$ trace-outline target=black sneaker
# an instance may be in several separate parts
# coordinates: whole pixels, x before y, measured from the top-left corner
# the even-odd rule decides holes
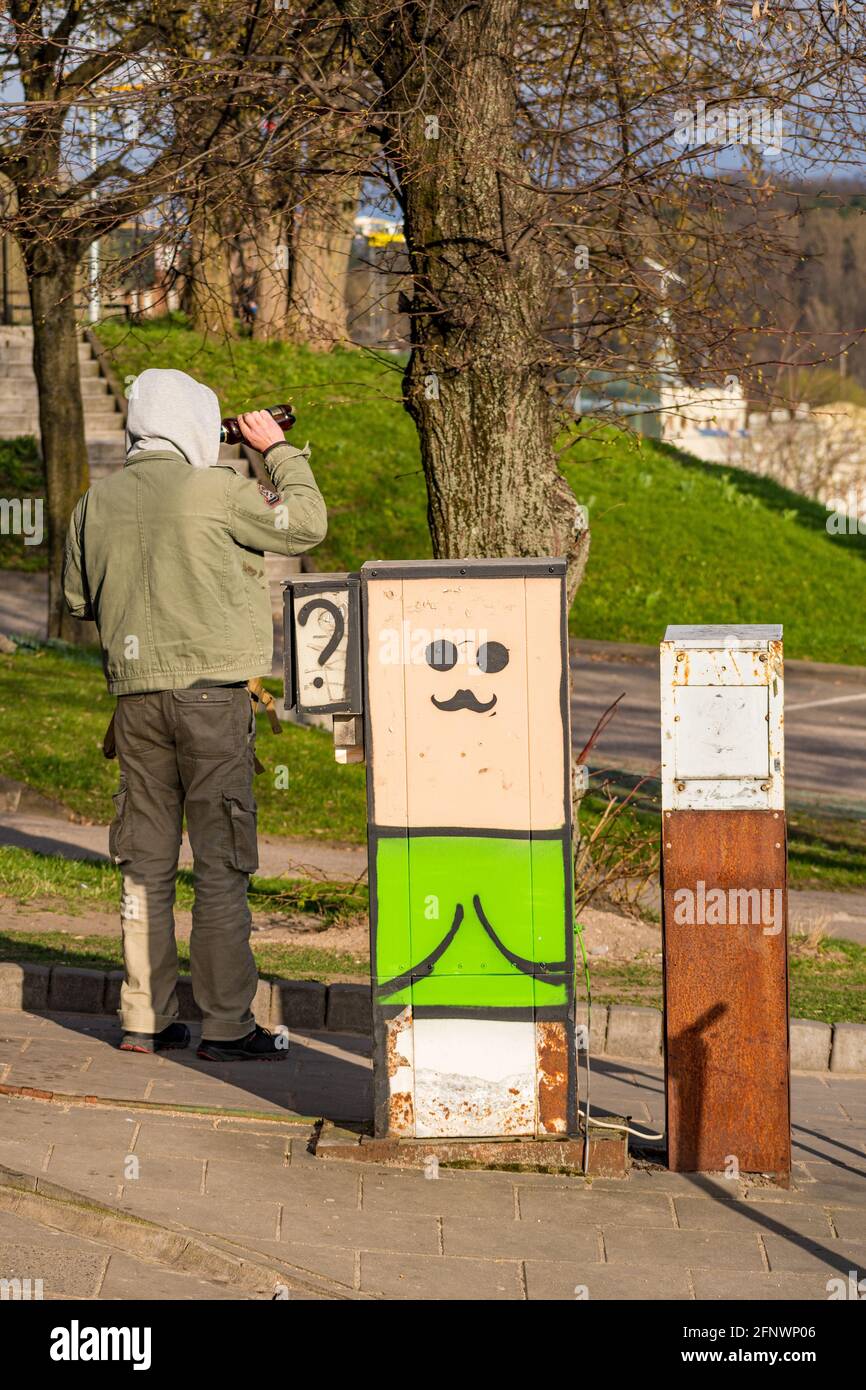
[[[167,1050],[174,1050],[186,1048],[190,1041],[190,1031],[184,1024],[175,1022],[169,1025],[158,1033],[124,1032],[119,1050],[124,1050],[143,1053],[151,1053]]]
[[[209,1041],[203,1038],[198,1046],[197,1055],[201,1059],[213,1061],[262,1060],[285,1060],[288,1051],[286,1034],[273,1034],[257,1024],[249,1034],[242,1038],[228,1041],[221,1040]]]

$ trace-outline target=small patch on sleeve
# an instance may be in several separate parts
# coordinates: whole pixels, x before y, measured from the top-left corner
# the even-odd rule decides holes
[[[266,504],[270,507],[274,507],[278,505],[280,501],[280,497],[278,493],[267,488],[263,485],[259,483],[258,488]]]

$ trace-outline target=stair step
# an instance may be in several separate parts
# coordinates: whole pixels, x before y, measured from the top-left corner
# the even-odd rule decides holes
[[[103,405],[101,401],[108,398],[98,398],[96,403],[92,405],[86,397],[84,403],[84,422],[94,428],[99,425],[105,425],[110,432],[118,425],[123,425],[123,418],[112,402]],[[35,398],[32,402],[19,399],[15,401],[15,408],[11,410],[0,410],[0,421],[7,425],[13,422],[29,421],[38,426],[38,406]]]
[[[4,361],[0,356],[0,379],[5,378],[36,381],[31,361]],[[88,378],[99,377],[99,362],[95,359],[79,361],[79,374],[81,378]]]
[[[9,399],[35,405],[38,399],[35,377],[27,378],[16,378],[0,376],[0,409],[4,400]],[[85,403],[104,399],[108,397],[109,387],[106,379],[98,377],[86,377],[81,380],[81,389]]]
[[[35,380],[32,365],[31,363],[21,363],[17,362],[11,363],[0,361],[0,377],[19,380]]]
[[[38,417],[31,415],[0,415],[0,437],[7,439],[25,435],[31,435],[38,439],[40,433]],[[102,437],[108,439],[123,437],[123,426],[121,417],[117,415],[115,428],[104,418],[85,417],[85,437]]]
[[[32,363],[32,348],[26,344],[6,344],[0,346],[0,362],[13,363]],[[78,347],[78,362],[93,360],[93,354],[91,346],[82,342]]]

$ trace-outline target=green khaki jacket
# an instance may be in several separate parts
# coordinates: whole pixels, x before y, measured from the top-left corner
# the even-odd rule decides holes
[[[263,551],[295,556],[323,541],[327,524],[325,504],[308,463],[309,451],[280,443],[267,451],[264,461],[273,491],[237,474],[229,464],[194,469],[177,452],[136,452],[118,472],[94,484],[77,503],[68,531],[63,576],[64,597],[73,615],[96,622],[110,692],[116,695],[239,682],[272,672],[273,619]]]

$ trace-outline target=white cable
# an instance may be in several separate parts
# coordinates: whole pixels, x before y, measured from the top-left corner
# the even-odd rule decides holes
[[[626,1124],[603,1121],[590,1116],[590,1082],[591,1076],[590,1053],[590,1040],[592,1001],[588,977],[588,968],[582,942],[581,928],[578,927],[587,985],[587,1014],[585,1055],[587,1085],[586,1112],[577,1107],[578,1114],[584,1121],[583,1174],[587,1177],[589,1167],[590,1123],[598,1127],[631,1134],[638,1138],[648,1140],[661,1140],[665,1137],[664,1133],[644,1133]]]
[[[664,1133],[648,1133],[642,1132],[624,1123],[605,1122],[594,1116],[589,1120],[583,1110],[578,1107],[578,1114],[585,1122],[587,1126],[587,1133],[590,1122],[592,1126],[626,1132],[642,1139],[653,1140],[660,1140],[664,1138]]]

